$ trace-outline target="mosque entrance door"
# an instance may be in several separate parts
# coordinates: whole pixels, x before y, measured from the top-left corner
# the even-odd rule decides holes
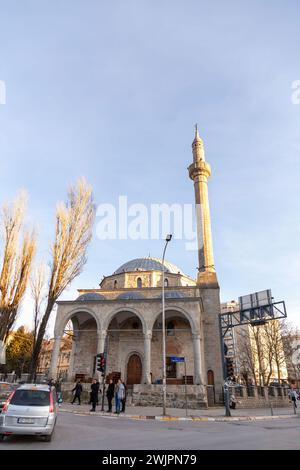
[[[141,383],[142,373],[142,365],[140,357],[136,354],[132,354],[129,359],[128,361],[127,368],[127,385],[139,384]]]

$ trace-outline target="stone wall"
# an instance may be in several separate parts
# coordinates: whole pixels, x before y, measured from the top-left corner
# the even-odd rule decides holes
[[[97,353],[97,332],[96,325],[94,320],[89,320],[91,321],[86,322],[82,328],[82,331],[79,332],[76,339],[76,344],[74,358],[74,364],[73,373],[74,379],[76,374],[85,374],[86,377],[93,377],[94,358]]]
[[[207,377],[207,373],[209,370],[213,371],[215,388],[218,396],[221,391],[223,380],[222,355],[221,354],[221,335],[219,323],[220,305],[219,292],[219,288],[212,288],[204,289],[201,293],[203,300],[202,326],[203,346],[203,352],[205,363],[205,375],[204,379],[206,384]]]
[[[155,385],[134,385],[132,395],[132,404],[138,406],[162,406],[162,385]],[[204,386],[198,385],[187,385],[187,393],[188,409],[207,409],[207,404],[206,391]],[[167,407],[174,408],[185,408],[186,404],[185,399],[184,385],[167,385]]]
[[[174,335],[170,336],[166,335],[166,356],[181,356],[186,358],[186,363],[187,375],[194,376],[194,369],[193,348],[191,332],[189,331],[180,331],[180,329],[174,329]],[[155,331],[152,336],[151,349],[151,363],[152,381],[162,378],[162,335],[160,331]],[[182,378],[184,374],[184,363],[176,363],[176,378]]]

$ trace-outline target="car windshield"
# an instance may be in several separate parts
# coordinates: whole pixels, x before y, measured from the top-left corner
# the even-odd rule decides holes
[[[50,402],[50,395],[49,391],[41,390],[23,390],[17,389],[10,402],[10,404],[14,405],[27,406],[49,406]]]

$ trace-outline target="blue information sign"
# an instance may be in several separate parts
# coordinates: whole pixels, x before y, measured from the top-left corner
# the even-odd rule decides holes
[[[185,362],[185,357],[181,357],[174,356],[170,357],[171,362]]]

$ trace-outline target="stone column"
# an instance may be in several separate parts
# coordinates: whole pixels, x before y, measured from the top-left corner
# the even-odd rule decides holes
[[[146,331],[148,332],[144,334],[144,354],[143,375],[143,382],[146,384],[151,384],[151,348],[152,332],[150,331]]]
[[[101,354],[104,353],[106,336],[107,336],[107,330],[99,330],[101,331],[97,331],[97,354]],[[101,372],[96,370],[95,373],[95,374],[100,382],[101,382]]]
[[[59,356],[61,340],[61,336],[56,336],[54,339],[54,344],[51,359],[51,363],[49,373],[49,377],[51,378],[56,379],[57,375],[58,358]]]
[[[107,336],[107,330],[101,330],[97,332],[97,354],[103,353],[104,352],[106,336]]]
[[[76,345],[76,335],[73,335],[72,342],[72,346],[70,356],[69,366],[68,371],[68,381],[74,381],[74,376],[73,378],[74,370],[74,364]]]
[[[198,385],[202,385],[203,383],[201,375],[201,346],[200,333],[192,334],[193,341],[194,361],[194,384]]]

